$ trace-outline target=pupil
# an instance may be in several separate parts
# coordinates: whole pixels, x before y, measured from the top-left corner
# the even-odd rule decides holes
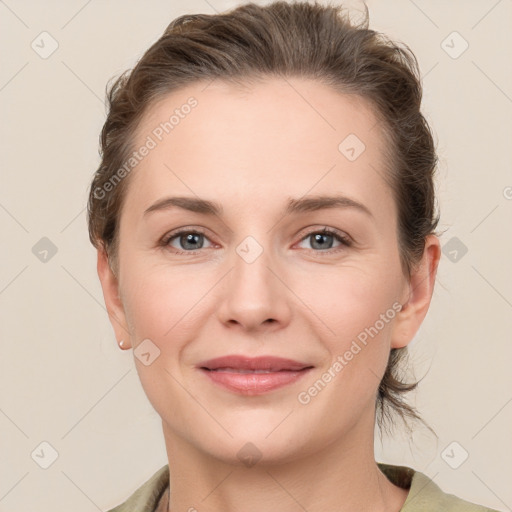
[[[194,241],[197,244],[197,237],[202,236],[198,234],[189,234],[184,237],[185,239],[185,248],[189,242],[192,243],[192,246],[187,248],[197,249],[198,247],[196,246],[198,245],[193,245]]]
[[[315,243],[318,242],[320,242],[320,248],[322,248],[322,245],[325,246],[325,242],[324,244],[321,243],[322,239],[322,238],[326,237],[330,237],[332,235],[326,234],[315,234],[314,237]]]

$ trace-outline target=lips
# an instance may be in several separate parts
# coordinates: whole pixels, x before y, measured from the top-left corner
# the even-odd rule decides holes
[[[293,360],[270,356],[262,356],[254,358],[232,355],[209,360],[201,363],[197,366],[212,371],[225,371],[232,370],[241,373],[247,373],[251,372],[260,373],[266,373],[282,371],[299,371],[312,366],[312,365]]]
[[[231,355],[204,361],[196,366],[211,381],[233,392],[246,395],[257,395],[269,392],[295,382],[301,378],[314,367],[310,364],[280,357],[264,356],[253,358]]]

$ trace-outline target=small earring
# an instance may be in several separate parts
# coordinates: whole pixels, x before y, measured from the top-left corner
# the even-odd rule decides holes
[[[120,348],[123,348],[124,340],[120,340],[119,343]]]

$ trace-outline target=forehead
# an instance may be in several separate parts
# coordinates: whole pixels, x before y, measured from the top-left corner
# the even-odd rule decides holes
[[[386,144],[382,128],[370,104],[358,95],[343,94],[317,81],[287,78],[272,78],[243,87],[237,87],[223,81],[199,82],[170,93],[149,108],[138,127],[134,147],[138,148],[149,142],[152,148],[136,167],[128,194],[136,196],[143,206],[163,194],[166,187],[183,194],[229,197],[241,197],[251,188],[253,194],[264,194],[268,201],[286,191],[286,196],[302,196],[309,191],[313,193],[330,191],[334,188],[369,199],[377,193],[389,195],[382,177],[385,165]]]

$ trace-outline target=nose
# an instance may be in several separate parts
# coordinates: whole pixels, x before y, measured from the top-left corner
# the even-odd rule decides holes
[[[247,331],[256,331],[261,330],[265,332],[275,331],[288,325],[291,316],[290,291],[286,284],[287,276],[282,264],[275,255],[252,239],[252,243],[241,243],[233,252],[230,262],[231,271],[227,274],[222,283],[217,312],[218,319],[228,327],[233,328],[237,327]]]

